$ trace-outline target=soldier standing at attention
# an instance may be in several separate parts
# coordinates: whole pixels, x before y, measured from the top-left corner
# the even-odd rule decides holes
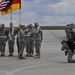
[[[6,31],[5,28],[4,30],[5,26],[6,25],[2,24],[2,33],[3,39],[1,40],[2,42],[2,46],[1,55],[4,56],[5,56],[5,48],[7,39],[6,35]]]
[[[9,49],[9,54],[10,52],[9,56],[13,56],[14,49],[14,45],[15,39],[16,31],[13,27],[13,25],[14,24],[10,23],[10,26],[7,30],[7,36]]]
[[[1,56],[5,56],[5,51],[6,41],[7,37],[6,39],[6,33],[4,29],[4,24],[1,24],[0,27],[0,48]]]
[[[40,55],[41,43],[43,39],[43,34],[41,29],[38,24],[39,23],[34,23],[35,29],[35,40],[34,38],[35,42],[35,47],[36,53],[35,58],[40,58]]]

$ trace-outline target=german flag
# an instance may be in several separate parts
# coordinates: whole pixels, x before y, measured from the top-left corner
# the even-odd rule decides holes
[[[21,0],[10,0],[10,2],[8,6],[0,13],[3,15],[8,14],[8,13],[13,11],[14,10],[21,9]]]

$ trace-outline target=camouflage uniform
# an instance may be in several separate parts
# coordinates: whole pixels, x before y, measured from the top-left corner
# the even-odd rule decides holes
[[[21,26],[20,30],[18,32],[18,36],[19,48],[19,56],[18,54],[19,59],[26,59],[21,55],[23,55],[24,49],[26,45],[26,35],[25,35],[23,27],[25,26]]]
[[[36,25],[34,33],[35,33],[35,40],[34,38],[35,42],[35,47],[36,53],[35,57],[40,57],[40,55],[41,43],[43,39],[43,34],[41,29],[36,22],[35,26]]]
[[[7,37],[6,36],[6,30],[4,30],[4,24],[2,24],[0,28],[0,45],[1,55],[4,56],[5,56],[5,49]]]
[[[10,53],[9,56],[13,56],[14,48],[15,38],[16,32],[15,27],[14,29],[12,24],[9,25],[13,27],[9,27],[7,30],[7,38],[8,42],[9,52]]]
[[[27,31],[27,35],[29,35],[28,46],[27,44],[28,47],[28,51],[27,49],[28,53],[28,56],[33,57],[34,49],[34,29],[32,25],[33,24],[29,24],[29,29]]]
[[[66,55],[69,55],[67,57],[68,63],[75,63],[75,60],[73,59],[72,58],[75,53],[75,30],[71,32],[71,37],[72,35],[71,39],[66,40],[68,41],[63,41],[62,44],[62,50],[65,51]],[[67,52],[67,53],[66,54],[66,52]]]

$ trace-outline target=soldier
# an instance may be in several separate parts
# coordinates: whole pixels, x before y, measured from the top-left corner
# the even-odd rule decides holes
[[[33,24],[29,24],[28,35],[31,35],[29,37],[29,41],[28,46],[29,44],[28,48],[29,47],[28,51],[28,55],[31,57],[33,57],[34,49],[34,29],[32,25]]]
[[[73,28],[74,30],[74,24],[72,22],[70,25],[71,32],[72,30]]]
[[[66,35],[67,39],[70,39],[71,37],[71,27],[69,23],[65,28]]]
[[[35,42],[35,46],[36,52],[35,58],[40,58],[40,55],[41,43],[43,39],[43,34],[41,29],[38,24],[39,23],[34,23],[35,27],[35,40],[34,38]]]
[[[1,56],[5,56],[5,52],[6,40],[7,39],[6,36],[6,31],[4,29],[4,24],[0,25],[0,44]]]
[[[29,50],[30,51],[29,38],[26,45],[26,53],[28,54],[24,55],[28,57],[30,56]],[[29,33],[29,26],[28,24],[26,31],[25,30],[25,35],[28,35]]]
[[[14,45],[15,39],[16,31],[13,27],[13,24],[11,22],[10,25],[9,29],[7,29],[7,36],[9,49],[9,54],[10,52],[9,56],[13,56],[14,49]]]
[[[19,47],[18,36],[18,32],[20,29],[21,25],[19,25],[19,26],[16,33],[17,33],[17,40],[16,40],[18,52],[19,54]]]
[[[71,37],[72,35],[71,40],[70,38],[67,42],[67,46],[68,45],[70,49],[68,51],[68,62],[71,63],[75,63],[75,59],[74,61],[72,58],[74,54],[75,46],[75,29],[73,29],[71,33]]]
[[[67,54],[68,56],[67,57],[68,63],[75,63],[75,59],[74,61],[72,58],[75,53],[75,29],[73,29],[71,33],[71,37],[72,35],[71,39],[69,39],[63,43],[65,43],[64,46],[65,44],[64,48],[66,48]]]
[[[5,26],[6,25],[2,24],[2,37],[3,35],[6,39],[2,40],[2,48],[1,55],[4,56],[5,56],[5,48],[7,39],[6,34],[6,30],[5,29],[4,30]]]
[[[18,35],[19,47],[19,56],[18,54],[19,59],[26,59],[22,56],[25,46],[25,35],[24,30],[25,28],[22,24],[19,31],[18,30]]]

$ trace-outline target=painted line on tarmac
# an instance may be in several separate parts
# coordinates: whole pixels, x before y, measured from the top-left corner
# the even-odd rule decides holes
[[[74,66],[75,64],[69,64],[66,62],[62,62],[61,64],[61,62],[58,64],[57,65],[58,62],[55,64],[56,63],[52,64],[50,63],[37,65],[25,67],[11,71],[12,72],[7,73],[7,75],[12,75],[17,72],[25,69],[29,69],[38,67],[51,65],[52,66],[57,66],[55,65],[59,66],[62,66],[60,65],[64,66],[68,65],[66,66]],[[62,65],[62,63],[63,63],[63,64]]]
[[[25,67],[18,69],[15,70],[8,73],[6,74],[8,75],[12,75],[16,72],[21,71],[19,70],[29,69],[37,67],[50,65],[50,63],[45,64],[37,65]]]

